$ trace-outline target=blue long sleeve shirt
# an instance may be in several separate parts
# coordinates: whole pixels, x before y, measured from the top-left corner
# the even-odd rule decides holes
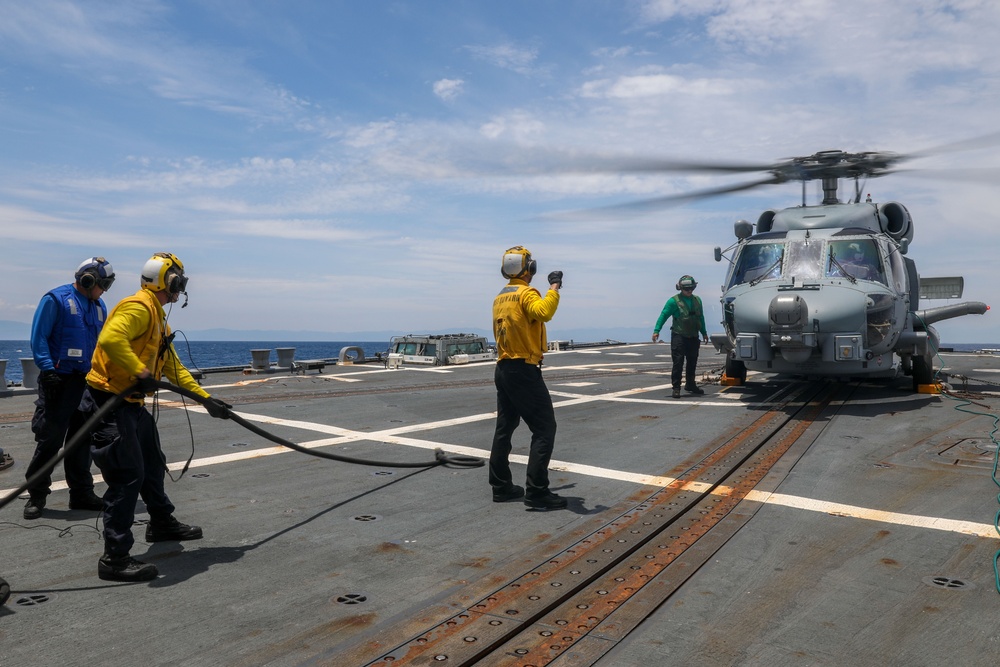
[[[64,339],[68,332],[62,319],[64,307],[53,292],[60,291],[58,288],[43,296],[34,314],[32,325],[30,342],[35,363],[40,371],[55,370],[62,350],[56,348],[62,340],[64,344],[70,341]],[[71,292],[82,321],[82,326],[88,330],[87,340],[73,341],[81,347],[78,362],[82,371],[89,370],[94,346],[105,319],[105,306],[101,300],[92,301],[73,288]]]

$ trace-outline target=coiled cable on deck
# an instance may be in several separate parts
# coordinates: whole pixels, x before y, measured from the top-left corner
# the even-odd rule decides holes
[[[486,463],[482,458],[448,454],[439,448],[434,450],[434,461],[418,462],[399,462],[370,460],[313,450],[279,437],[255,425],[230,410],[227,418],[256,434],[277,444],[314,457],[352,464],[380,467],[405,468],[428,468],[438,466],[466,468],[481,467]],[[103,420],[106,415],[120,406],[127,396],[136,391],[140,383],[137,382],[120,393],[115,395],[98,409],[65,445],[60,453],[49,461],[12,493],[0,500],[0,509],[12,502],[25,491],[33,486],[44,476],[49,474],[67,455],[81,445],[93,429]],[[142,382],[144,388],[150,386],[174,392],[205,406],[211,400],[188,390],[163,381],[147,379]]]

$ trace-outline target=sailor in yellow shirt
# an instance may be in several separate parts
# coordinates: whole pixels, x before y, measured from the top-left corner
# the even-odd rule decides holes
[[[567,500],[549,491],[548,466],[553,451],[556,423],[551,398],[542,377],[540,365],[547,346],[545,323],[552,319],[559,305],[562,271],[553,271],[548,276],[549,288],[544,298],[530,283],[537,270],[537,264],[527,249],[517,245],[503,254],[501,274],[510,281],[493,300],[493,330],[498,352],[495,379],[497,390],[497,418],[489,465],[489,481],[493,491],[493,502],[504,502],[524,498],[524,504],[533,509],[561,509],[567,507]],[[513,483],[509,462],[512,435],[523,418],[532,434],[529,452],[525,488]]]
[[[147,542],[198,539],[202,537],[202,528],[181,523],[173,515],[174,508],[164,490],[165,464],[155,420],[145,406],[145,394],[139,391],[133,393],[98,426],[92,437],[93,460],[101,470],[108,488],[105,494],[104,531],[105,550],[97,565],[100,579],[119,581],[141,581],[155,578],[158,573],[156,566],[135,560],[129,554],[134,542],[132,531],[137,500],[141,495],[150,517],[145,536]],[[173,346],[164,305],[176,302],[181,294],[186,294],[187,279],[183,265],[177,257],[168,253],[156,253],[142,268],[139,292],[122,300],[110,314],[98,339],[87,380],[94,402],[100,406],[143,379],[159,380],[164,374],[173,384],[210,399],[180,361]],[[227,418],[230,406],[217,399],[211,399],[206,407],[213,417]]]

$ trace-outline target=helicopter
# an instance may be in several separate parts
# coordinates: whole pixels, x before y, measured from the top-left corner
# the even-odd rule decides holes
[[[594,159],[586,167],[575,157],[568,161],[574,171],[599,172],[639,172],[696,171],[722,173],[766,172],[764,179],[595,209],[601,213],[647,210],[795,180],[802,183],[801,205],[763,211],[754,223],[739,219],[734,226],[736,242],[727,248],[715,247],[715,261],[729,261],[721,296],[723,332],[709,336],[716,351],[726,355],[722,384],[736,387],[746,383],[748,370],[815,377],[860,378],[893,378],[901,373],[912,378],[914,392],[939,393],[932,362],[941,344],[933,323],[990,310],[984,302],[962,302],[934,308],[921,308],[921,299],[961,298],[965,286],[963,277],[921,278],[907,251],[913,238],[913,220],[903,203],[862,200],[862,181],[892,173],[899,162],[939,153],[969,150],[1000,141],[1000,133],[913,153],[824,151],[762,165],[695,162],[632,158]],[[820,204],[807,204],[807,182],[821,180],[823,196]],[[841,179],[854,180],[854,195],[844,202],[837,197]]]
[[[899,202],[872,202],[870,195],[862,202],[861,178],[883,176],[905,156],[883,152],[850,153],[838,150],[828,150],[769,166],[767,184],[798,180],[804,184],[801,206],[763,211],[754,225],[742,219],[734,224],[736,243],[725,250],[715,247],[715,261],[730,260],[721,297],[724,332],[709,337],[717,351],[726,355],[723,384],[744,385],[748,370],[827,377],[876,378],[895,377],[900,370],[911,377],[914,391],[932,393],[940,389],[934,381],[933,358],[941,344],[933,323],[965,315],[986,313],[990,307],[981,302],[962,302],[934,308],[920,308],[921,299],[960,298],[965,285],[962,277],[920,278],[914,260],[905,256],[913,237],[913,221],[907,208]],[[823,199],[818,205],[807,205],[805,183],[812,180],[822,180]],[[843,203],[837,196],[841,177],[855,180],[854,198]]]

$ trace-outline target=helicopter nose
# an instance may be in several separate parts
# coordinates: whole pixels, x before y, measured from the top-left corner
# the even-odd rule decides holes
[[[807,327],[809,320],[809,308],[804,298],[797,294],[779,294],[771,300],[768,311],[771,337],[771,345],[780,349],[782,357],[792,363],[801,363],[808,359],[816,345],[816,336]]]

